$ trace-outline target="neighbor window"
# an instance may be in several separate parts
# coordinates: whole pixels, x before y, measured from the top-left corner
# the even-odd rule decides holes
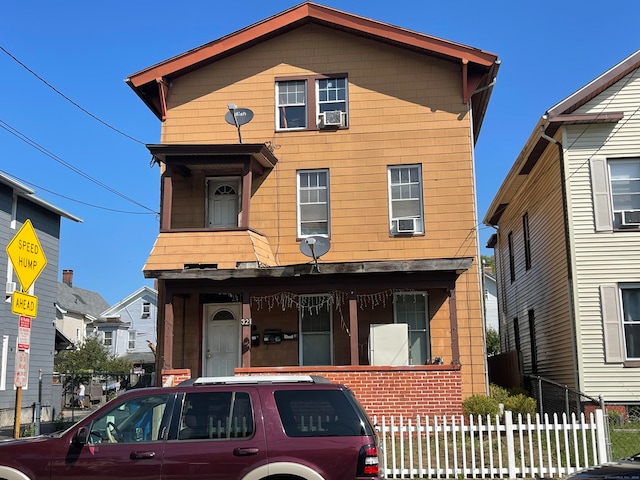
[[[614,227],[636,226],[640,226],[640,160],[636,159],[621,159],[619,160],[609,160],[610,179],[611,191],[611,199],[613,207]]]
[[[525,213],[522,218],[523,227],[524,245],[525,265],[525,269],[528,270],[531,268],[531,260],[530,241],[529,226],[528,213]]]
[[[331,129],[346,127],[348,123],[348,82],[345,75],[311,75],[292,79],[276,80],[276,130]]]
[[[300,341],[300,366],[317,366],[332,365],[332,321],[330,297],[323,295],[314,295],[312,296],[298,296],[298,302]]]
[[[132,350],[135,349],[136,345],[136,332],[134,331],[129,331],[128,334],[128,349]]]
[[[423,365],[434,361],[430,357],[430,340],[427,303],[427,296],[426,292],[413,292],[409,293],[394,293],[394,315],[395,323],[403,323],[408,324],[409,330],[409,358],[410,364],[417,365]]]
[[[420,233],[424,233],[422,190],[422,174],[420,165],[405,165],[401,166],[388,166],[388,177],[390,225],[390,234],[396,235]]]
[[[626,358],[630,360],[640,360],[640,286],[635,286],[631,287],[621,287],[622,307],[623,316],[622,320],[624,343],[626,351]]]
[[[111,331],[105,331],[104,334],[103,340],[103,344],[106,346],[112,346],[113,338],[113,332]]]
[[[511,282],[515,282],[515,261],[514,254],[513,235],[511,231],[508,235],[508,250],[509,260],[510,274],[510,278]]]
[[[142,305],[142,317],[145,318],[149,317],[151,312],[151,303],[149,302],[143,302]]]
[[[315,235],[329,236],[329,170],[306,170],[297,172],[297,187],[298,197],[297,202],[298,212],[297,216],[298,220],[298,237],[303,237]]]

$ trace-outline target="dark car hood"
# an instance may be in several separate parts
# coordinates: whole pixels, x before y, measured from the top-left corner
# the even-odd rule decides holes
[[[623,459],[612,462],[609,462],[598,466],[577,472],[570,477],[584,480],[592,478],[613,480],[620,479],[636,479],[640,478],[640,461],[633,459]]]
[[[0,449],[4,452],[7,447],[14,447],[19,448],[23,446],[27,446],[33,444],[46,442],[51,440],[54,438],[58,438],[51,435],[39,435],[41,436],[27,437],[16,439],[6,438],[8,439],[0,439]]]

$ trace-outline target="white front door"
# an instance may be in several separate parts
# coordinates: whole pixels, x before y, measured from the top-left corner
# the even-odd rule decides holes
[[[236,177],[208,179],[208,226],[213,228],[230,227],[238,227],[238,222],[240,199],[240,185],[239,178]]]
[[[233,376],[235,368],[240,365],[240,326],[241,304],[210,304],[204,306],[203,363],[203,376]]]

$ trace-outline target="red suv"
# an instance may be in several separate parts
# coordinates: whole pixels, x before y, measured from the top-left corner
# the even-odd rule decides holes
[[[370,420],[350,390],[343,385],[334,384],[321,377],[299,376],[208,377],[185,381],[176,387],[150,388],[128,391],[108,403],[64,432],[48,435],[0,442],[0,478],[11,480],[57,480],[77,478],[96,480],[119,478],[140,480],[235,479],[251,480],[274,479],[336,480],[377,478],[382,476],[379,466],[377,436]]]

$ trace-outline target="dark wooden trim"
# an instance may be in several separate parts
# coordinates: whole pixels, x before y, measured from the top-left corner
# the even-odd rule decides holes
[[[248,228],[250,223],[250,209],[252,185],[252,174],[250,164],[250,162],[245,162],[242,175],[242,195],[241,200],[240,223],[240,228]]]
[[[172,166],[166,166],[166,168],[162,175],[161,188],[161,223],[160,228],[162,230],[171,230],[171,218],[173,199],[172,177],[173,171]]]
[[[350,325],[349,329],[350,341],[350,355],[351,365],[359,365],[359,350],[358,346],[359,332],[358,325],[357,302],[356,294],[352,291],[349,298],[349,311]]]
[[[251,341],[252,325],[251,302],[251,296],[249,291],[246,290],[242,292],[242,320],[249,320],[249,325],[242,325],[241,330],[242,337],[241,344],[242,351],[241,360],[241,366],[244,368],[251,366]]]
[[[452,364],[456,365],[460,364],[460,355],[459,338],[458,323],[457,312],[456,291],[453,287],[449,292],[449,300],[450,320],[451,336]]]

